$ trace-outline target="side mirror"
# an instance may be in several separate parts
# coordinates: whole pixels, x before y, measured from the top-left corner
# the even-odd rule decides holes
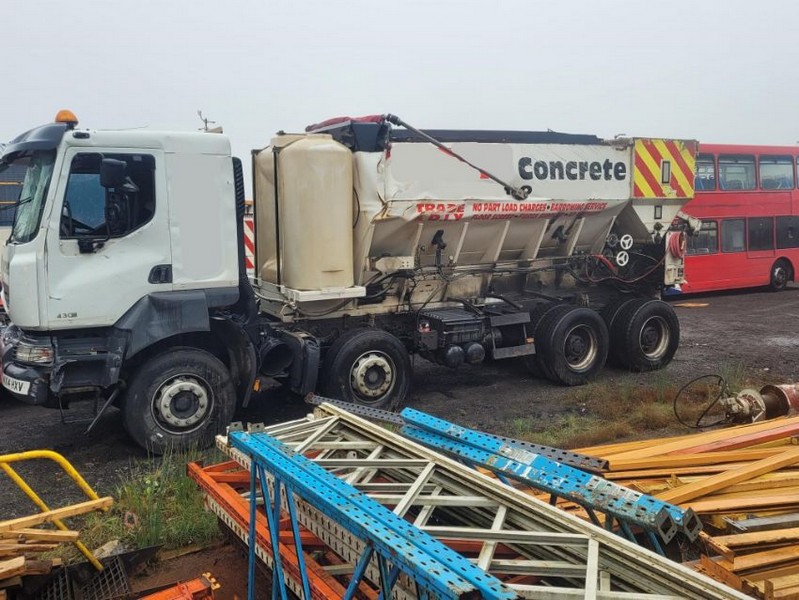
[[[100,171],[100,185],[106,189],[119,187],[126,182],[126,162],[119,160],[107,158],[103,158]]]

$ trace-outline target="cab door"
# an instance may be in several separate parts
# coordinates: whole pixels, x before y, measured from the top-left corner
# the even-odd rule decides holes
[[[127,151],[80,148],[67,149],[62,176],[59,180],[54,207],[48,226],[45,255],[47,279],[46,320],[49,327],[58,329],[112,325],[144,295],[172,290],[171,256],[166,183],[163,178],[164,153],[156,150]],[[104,158],[114,161],[122,175],[117,186],[110,188],[101,186],[100,173]]]

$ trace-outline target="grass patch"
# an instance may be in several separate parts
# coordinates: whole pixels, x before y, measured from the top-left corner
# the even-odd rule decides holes
[[[674,398],[687,382],[677,382],[662,372],[655,372],[646,385],[627,382],[596,382],[574,389],[571,396],[562,403],[563,413],[543,417],[516,418],[510,424],[510,435],[519,439],[561,448],[577,448],[625,440],[685,434],[692,430],[679,422],[674,412]],[[710,426],[724,417],[718,403],[705,412],[719,393],[718,378],[710,377],[699,381],[682,391],[677,406],[677,412],[684,423],[694,425],[700,417],[702,426]],[[753,384],[747,377],[746,368],[740,364],[720,366],[720,373],[727,383],[727,388],[734,393]]]
[[[573,413],[559,416],[552,425],[528,438],[537,443],[553,447],[572,448],[592,445],[597,443],[598,439],[617,439],[630,436],[635,432],[628,423],[617,421],[608,421],[592,416],[580,416]]]
[[[80,539],[92,550],[112,540],[120,540],[125,547],[133,549],[161,545],[166,549],[183,547],[192,544],[211,543],[220,536],[215,515],[205,510],[203,496],[195,482],[186,475],[186,464],[193,461],[218,462],[222,456],[215,448],[203,451],[195,450],[176,451],[134,463],[128,476],[113,490],[114,503],[108,512],[87,514],[80,526],[81,534]],[[65,544],[56,549],[56,555],[67,561],[83,558],[73,545]]]

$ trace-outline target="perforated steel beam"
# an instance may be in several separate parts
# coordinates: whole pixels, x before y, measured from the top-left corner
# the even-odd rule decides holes
[[[406,424],[401,430],[402,434],[431,448],[490,470],[500,475],[509,476],[530,486],[570,500],[587,508],[605,513],[625,522],[640,526],[655,533],[667,544],[680,530],[692,541],[698,536],[702,528],[701,522],[691,509],[684,509],[649,495],[638,492],[510,443],[494,435],[469,429],[414,409],[406,408],[400,413]]]
[[[398,517],[441,542],[500,581],[520,598],[637,598],[643,600],[663,598],[724,599],[745,599],[744,595],[706,577],[514,489],[427,448],[333,406],[322,405],[308,418],[263,429],[263,433],[291,448],[301,448],[304,456],[330,475],[355,487],[361,496],[370,496],[373,502],[381,502]],[[332,517],[317,505],[300,499],[297,503],[297,520],[353,565],[361,554],[364,541],[342,521]],[[250,457],[232,445],[232,437],[219,439],[219,446],[242,466],[249,466]],[[418,598],[412,579],[401,575],[394,592],[401,598]],[[374,566],[365,575],[372,580],[380,580]]]

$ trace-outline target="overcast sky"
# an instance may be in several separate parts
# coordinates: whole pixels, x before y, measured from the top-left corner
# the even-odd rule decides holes
[[[106,0],[2,0],[2,64],[0,142],[52,118],[60,107],[74,110],[85,128],[143,127],[191,130],[201,126],[196,110],[221,124],[232,139],[234,152],[246,159],[251,148],[266,146],[275,130],[295,130],[331,116],[393,112],[417,127],[436,128],[554,130],[611,137],[617,133],[693,138],[709,142],[795,144],[799,138],[799,52],[796,45],[799,2],[738,0],[606,1],[436,1],[138,0],[129,3]]]

